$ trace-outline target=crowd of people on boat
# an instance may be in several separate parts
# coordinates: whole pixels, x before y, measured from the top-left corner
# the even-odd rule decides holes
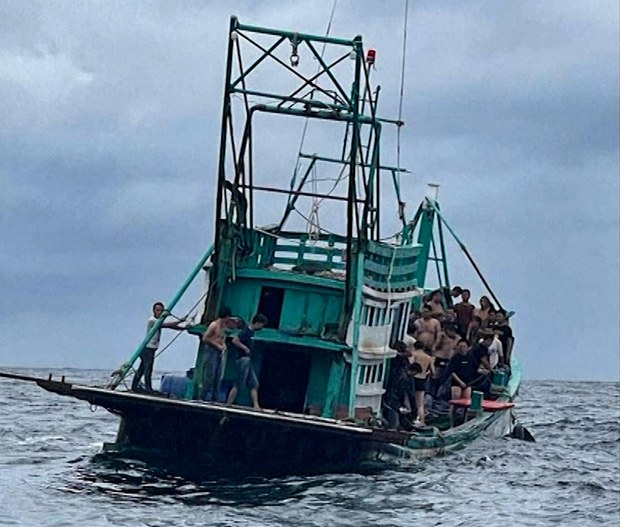
[[[392,361],[383,406],[406,418],[398,422],[425,425],[429,408],[449,404],[449,400],[470,399],[473,391],[480,391],[487,397],[492,396],[492,373],[501,370],[509,374],[514,337],[505,309],[495,307],[487,296],[481,296],[478,307],[470,303],[471,291],[457,286],[448,291],[439,289],[424,297],[420,309],[411,311],[406,338],[393,344],[397,354]],[[258,394],[259,384],[251,359],[254,335],[269,322],[263,314],[256,314],[248,326],[224,307],[202,335],[199,358],[201,378],[196,381],[202,388],[201,399],[218,402],[222,377],[223,358],[227,350],[235,353],[236,379],[226,398],[227,405],[234,404],[241,388],[248,388],[254,408],[259,408]],[[163,322],[140,354],[140,363],[132,382],[132,391],[153,392],[151,377],[162,328],[183,330],[184,318],[169,322]],[[169,315],[160,301],[153,305],[153,314],[147,322],[147,335],[160,317]],[[229,333],[236,330],[236,335],[230,338]],[[189,371],[187,377],[191,378],[193,371]]]
[[[492,397],[492,373],[500,370],[509,375],[514,336],[504,308],[496,308],[487,296],[481,296],[478,307],[470,303],[471,291],[457,286],[448,291],[439,289],[424,297],[420,310],[415,310],[411,313],[405,340],[395,343],[396,356],[392,361],[385,402],[387,410],[395,410],[401,415],[416,417],[404,422],[425,425],[429,406],[445,406],[450,400],[469,399],[473,391],[480,391],[487,397]]]

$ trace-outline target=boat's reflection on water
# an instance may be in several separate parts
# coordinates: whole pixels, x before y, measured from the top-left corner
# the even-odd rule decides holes
[[[194,467],[194,471],[185,465],[176,465],[169,463],[157,465],[123,457],[119,454],[105,452],[88,459],[79,460],[79,467],[67,484],[66,490],[73,493],[90,494],[101,494],[120,499],[144,502],[150,500],[174,502],[180,502],[191,505],[201,505],[214,504],[252,507],[260,505],[281,505],[301,499],[315,487],[335,487],[353,475],[292,476],[273,478],[246,477],[230,475],[205,479],[204,467]],[[378,473],[377,467],[369,467],[356,475],[362,477]],[[202,478],[193,477],[201,472]]]

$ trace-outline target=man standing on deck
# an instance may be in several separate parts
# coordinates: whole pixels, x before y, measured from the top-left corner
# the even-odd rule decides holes
[[[456,314],[459,332],[459,333],[465,339],[469,325],[473,317],[473,313],[475,306],[469,302],[471,294],[468,289],[463,289],[461,293],[462,301],[454,305],[453,309]]]
[[[227,331],[232,329],[238,326],[239,320],[231,316],[231,312],[229,308],[223,307],[218,314],[218,318],[211,322],[207,328],[201,339],[201,343],[205,345],[203,352],[205,356],[205,361],[202,378],[203,390],[202,397],[204,400],[217,402],[219,397],[219,393],[222,374],[222,358],[223,354],[226,350],[225,340]]]
[[[437,348],[433,354],[434,360],[435,372],[432,379],[431,388],[431,396],[440,398],[444,394],[439,391],[449,375],[448,368],[449,363],[456,351],[457,344],[460,338],[457,332],[457,326],[454,324],[447,324],[441,334],[439,343]]]
[[[152,337],[143,350],[140,355],[140,364],[134,376],[131,389],[135,392],[139,390],[140,380],[144,375],[144,384],[147,392],[152,392],[152,376],[155,354],[159,345],[161,334],[161,329],[164,328],[174,329],[182,332],[184,328],[178,328],[179,324],[185,320],[185,317],[176,321],[168,323],[164,322]],[[165,308],[163,302],[155,302],[152,307],[152,311],[153,315],[147,320],[147,334],[149,333],[157,321],[164,314]]]
[[[412,379],[415,394],[416,416],[416,424],[424,425],[426,413],[425,410],[425,397],[427,381],[428,377],[435,374],[434,364],[434,360],[428,352],[422,342],[416,341],[413,345],[413,354],[408,360],[419,367],[412,371],[413,375]]]
[[[437,319],[433,318],[433,313],[431,307],[425,305],[422,309],[422,317],[414,322],[415,332],[414,337],[421,342],[433,352],[436,350],[441,334],[441,328],[440,323]]]
[[[504,359],[503,363],[510,368],[510,362],[514,339],[512,329],[508,324],[506,313],[505,309],[499,309],[496,313],[496,323],[494,330],[498,333],[498,337],[503,347]]]
[[[251,324],[242,330],[232,341],[233,346],[239,350],[240,355],[235,363],[237,376],[235,383],[228,396],[227,401],[227,405],[233,405],[237,396],[239,389],[246,385],[250,389],[250,393],[254,409],[260,409],[258,398],[258,389],[259,385],[257,377],[252,367],[251,360],[251,355],[253,347],[253,339],[255,332],[260,331],[268,322],[267,317],[261,314],[258,314],[253,317]]]

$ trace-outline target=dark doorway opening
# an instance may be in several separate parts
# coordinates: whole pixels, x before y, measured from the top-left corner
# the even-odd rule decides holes
[[[283,305],[284,295],[284,289],[271,287],[262,287],[258,308],[258,313],[265,315],[268,319],[267,328],[279,329]]]
[[[261,407],[299,413],[303,413],[304,409],[311,364],[311,357],[309,353],[295,350],[279,348],[268,348],[264,350],[260,370],[260,381],[259,396]]]

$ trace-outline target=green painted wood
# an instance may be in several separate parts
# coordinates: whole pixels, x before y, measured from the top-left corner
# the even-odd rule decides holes
[[[379,275],[398,277],[402,275],[410,275],[415,274],[417,267],[417,262],[400,265],[396,265],[392,266],[375,262],[367,259],[364,266],[364,270]]]
[[[368,241],[367,257],[372,259],[374,255],[383,256],[383,257],[392,258],[394,250],[397,254],[397,258],[417,256],[422,248],[418,244],[406,245],[395,247],[391,245],[373,241]]]
[[[318,35],[315,35],[285,31],[257,26],[253,26],[239,23],[234,16],[235,24],[235,29],[254,33],[265,34],[276,36],[283,36],[289,39],[296,38],[299,42],[307,40],[324,43],[346,46],[352,46],[355,44],[355,40],[344,39]]]
[[[357,380],[359,365],[359,329],[361,322],[362,299],[363,283],[364,279],[363,274],[364,263],[365,257],[364,253],[357,253],[356,258],[356,275],[357,281],[355,288],[354,300],[352,317],[353,327],[351,361],[351,368],[349,382],[349,390],[348,411],[349,417],[354,417],[355,413],[355,407]]]
[[[306,393],[306,403],[308,407],[323,408],[325,402],[330,372],[331,360],[331,353],[314,353],[312,359],[309,377],[308,386]]]
[[[323,408],[322,416],[328,418],[334,417],[336,414],[337,405],[341,402],[341,398],[345,377],[345,362],[343,356],[340,354],[332,354],[325,396],[325,402]]]
[[[260,269],[241,269],[237,271],[237,278],[252,278],[267,282],[280,283],[298,284],[306,286],[316,286],[339,290],[343,291],[345,286],[344,281],[334,278],[330,278],[322,276],[316,276],[289,271],[268,270]]]
[[[419,263],[416,275],[416,280],[419,287],[424,287],[427,270],[429,254],[433,236],[434,210],[426,208],[422,204],[419,219],[418,243],[421,247],[419,255]]]
[[[322,339],[318,337],[287,334],[277,330],[266,328],[255,335],[255,341],[258,342],[262,341],[271,343],[284,344],[305,348],[311,351],[314,349],[319,352],[326,351],[336,351],[340,353],[351,350],[346,344],[330,340]]]
[[[390,289],[393,291],[409,291],[417,288],[414,277],[402,277],[402,280],[392,280],[390,283]],[[376,290],[383,291],[388,289],[388,285],[386,280],[377,280],[369,277],[365,277],[364,284]]]

